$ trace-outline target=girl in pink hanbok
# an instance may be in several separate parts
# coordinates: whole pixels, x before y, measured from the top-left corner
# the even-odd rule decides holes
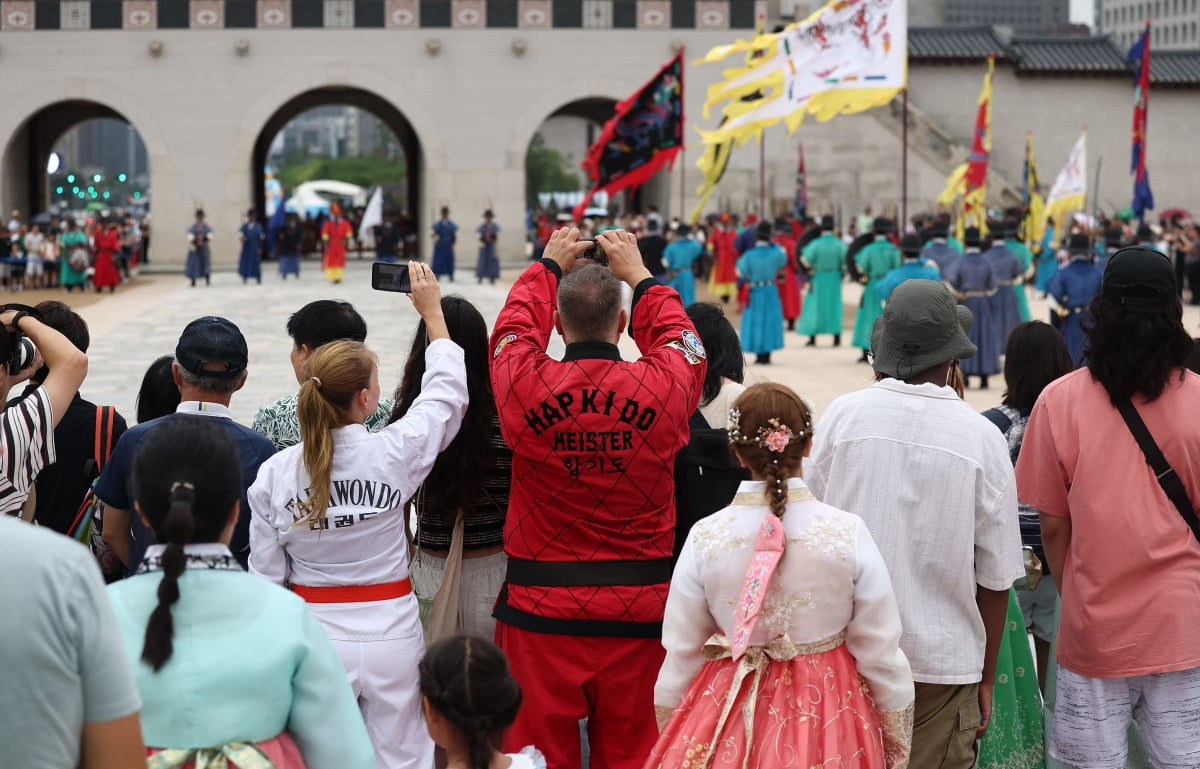
[[[908,662],[900,648],[900,619],[886,566],[860,518],[817,501],[800,477],[801,461],[810,452],[813,408],[784,385],[764,383],[747,388],[730,412],[729,431],[733,452],[754,478],[742,483],[730,506],[698,522],[690,533],[676,566],[666,607],[662,639],[667,654],[654,691],[661,732],[646,769],[729,767],[768,769],[836,766],[840,769],[902,769],[908,766],[913,714],[914,687]]]

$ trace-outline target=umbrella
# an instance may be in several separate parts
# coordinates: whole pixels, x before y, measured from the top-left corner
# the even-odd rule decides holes
[[[40,225],[45,224],[49,224],[52,220],[52,214],[48,212],[42,212],[31,218],[31,223]]]
[[[1186,209],[1176,207],[1162,211],[1159,215],[1161,220],[1165,220],[1168,221],[1178,217],[1185,220],[1192,219],[1192,214]]]

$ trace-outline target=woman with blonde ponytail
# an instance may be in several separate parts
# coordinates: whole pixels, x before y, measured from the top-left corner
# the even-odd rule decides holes
[[[358,700],[374,748],[379,769],[425,769],[433,763],[433,745],[423,724],[416,668],[424,649],[418,606],[409,575],[409,555],[403,509],[457,433],[467,407],[468,393],[463,349],[450,340],[437,281],[425,264],[409,263],[413,305],[422,318],[428,341],[422,391],[404,416],[377,433],[369,433],[363,421],[377,411],[380,391],[376,358],[361,342],[339,341],[320,346],[310,358],[297,401],[302,443],[281,451],[262,465],[248,495],[252,513],[250,570],[290,589],[306,600],[334,643]]]
[[[109,592],[142,700],[141,731],[153,766],[230,764],[240,769],[263,766],[264,756],[278,769],[374,769],[374,751],[336,653],[323,628],[297,596],[243,571],[228,548],[240,509],[241,471],[236,447],[226,431],[209,419],[186,417],[165,422],[151,431],[133,463],[136,510],[160,544],[150,546],[135,576],[111,585]]]
[[[782,384],[764,383],[751,386],[739,396],[729,414],[729,438],[734,456],[750,472],[752,480],[742,482],[730,506],[699,521],[690,532],[674,572],[664,617],[663,642],[667,654],[655,688],[655,702],[662,730],[646,768],[711,767],[857,766],[866,769],[907,768],[911,739],[914,687],[908,662],[900,648],[900,618],[885,565],[863,522],[856,516],[818,502],[801,479],[801,464],[813,444],[813,407]]]

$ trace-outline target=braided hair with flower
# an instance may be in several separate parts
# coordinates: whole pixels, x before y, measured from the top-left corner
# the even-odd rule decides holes
[[[769,382],[752,385],[741,394],[730,411],[728,429],[731,447],[750,470],[766,480],[765,493],[771,512],[779,518],[785,513],[788,496],[787,478],[799,477],[801,464],[812,441],[812,424],[814,409],[811,404],[784,385]]]

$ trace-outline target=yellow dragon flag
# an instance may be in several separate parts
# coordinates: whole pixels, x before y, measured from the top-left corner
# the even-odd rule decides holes
[[[735,53],[762,50],[766,54],[743,66],[723,71],[723,80],[709,87],[704,109],[706,119],[712,108],[720,105],[725,120],[712,131],[699,130],[706,144],[742,141],[763,128],[783,121],[793,133],[809,113],[825,122],[839,114],[859,112],[888,103],[907,83],[907,0],[875,0],[869,3],[851,3],[844,0],[833,0],[804,21],[790,25],[779,33],[757,35],[752,39],[714,48],[698,64],[720,61]],[[742,97],[758,92],[763,95],[755,101],[742,101]]]
[[[715,192],[727,168],[734,147],[744,143],[752,135],[761,142],[762,130],[758,130],[745,135],[737,141],[729,141],[705,146],[695,166],[702,172],[703,181],[696,191],[700,199],[689,217],[693,226],[697,224],[704,208]],[[755,60],[766,54],[763,49],[752,49],[746,53],[745,63],[748,68]],[[763,38],[765,19],[761,14],[756,22],[755,39]],[[751,93],[743,97],[743,101],[752,102],[761,97],[762,93]]]

